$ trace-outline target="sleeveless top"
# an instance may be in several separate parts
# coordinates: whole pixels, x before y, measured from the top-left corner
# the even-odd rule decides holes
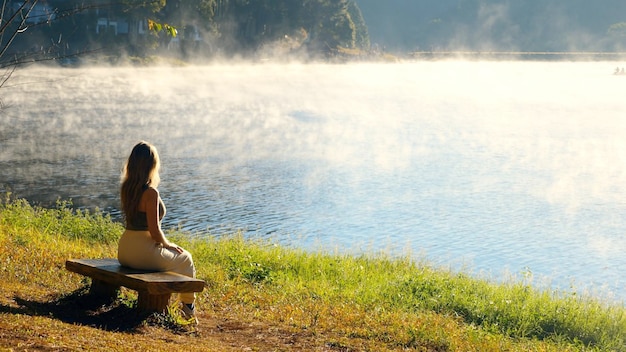
[[[145,212],[137,212],[136,216],[131,219],[127,219],[126,229],[136,231],[148,231],[147,216]],[[159,213],[160,221],[164,215],[166,210],[163,202],[159,196]],[[144,192],[146,188],[148,187],[144,187]]]

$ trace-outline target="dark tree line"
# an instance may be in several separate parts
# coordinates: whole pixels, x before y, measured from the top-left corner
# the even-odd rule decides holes
[[[305,53],[316,55],[329,55],[340,49],[369,50],[369,38],[366,24],[356,3],[352,0],[131,0],[106,1],[102,0],[81,1],[49,0],[44,2],[29,0],[17,3],[25,4],[19,18],[29,18],[28,8],[42,9],[45,2],[45,12],[50,12],[50,16],[37,23],[26,26],[17,22],[7,24],[12,30],[20,33],[11,45],[13,57],[34,57],[41,58],[66,57],[87,52],[97,52],[108,55],[119,55],[144,56],[156,53],[189,57],[205,57],[215,55],[248,55]],[[177,29],[177,35],[163,31],[137,32],[138,28],[149,19],[160,24],[166,24]],[[8,13],[16,10],[9,0],[3,7]]]
[[[281,45],[285,48],[325,52],[340,47],[354,49],[369,49],[369,39],[365,23],[356,2],[349,0],[174,0],[168,0],[162,11],[163,21],[171,21],[184,27],[191,24],[210,37],[212,42],[218,47],[229,52],[254,52],[267,45]]]
[[[600,0],[596,1],[574,0],[252,0],[47,0],[4,1],[1,30],[3,50],[0,64],[32,60],[44,60],[93,52],[114,56],[128,55],[142,57],[154,54],[179,56],[186,58],[219,56],[263,56],[301,54],[327,56],[350,50],[359,53],[372,52],[381,49],[401,53],[416,51],[475,50],[508,51],[626,51],[626,0]],[[133,29],[148,19],[176,27],[178,35],[174,38],[165,31],[139,35],[131,30],[125,33],[97,29],[102,18],[118,25],[124,23]],[[27,23],[23,21],[33,7],[44,3],[53,15],[50,19],[38,12],[44,21]],[[16,6],[22,4],[21,16],[11,16]]]

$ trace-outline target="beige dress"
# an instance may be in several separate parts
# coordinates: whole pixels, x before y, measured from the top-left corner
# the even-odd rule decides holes
[[[174,250],[164,248],[161,244],[154,241],[147,229],[147,222],[145,218],[146,213],[139,212],[138,218],[127,222],[126,230],[121,237],[118,244],[118,260],[121,265],[137,269],[145,270],[170,271],[191,277],[195,277],[195,268],[191,254],[185,249],[181,254]],[[195,298],[195,293],[180,293],[180,298],[181,302],[189,304],[193,303]],[[166,213],[161,201],[160,204],[163,208],[160,214]]]

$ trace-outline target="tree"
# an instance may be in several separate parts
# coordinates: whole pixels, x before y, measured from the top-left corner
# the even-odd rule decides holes
[[[6,0],[1,6],[0,25],[0,67],[13,69],[19,65],[37,61],[55,60],[65,56],[63,49],[63,38],[59,36],[57,41],[42,41],[37,45],[30,44],[24,45],[27,40],[21,41],[16,40],[31,37],[37,38],[41,37],[41,28],[49,26],[53,22],[71,15],[80,9],[74,8],[62,11],[54,10],[49,7],[42,6],[37,0],[27,0],[17,3],[13,9]]]
[[[119,3],[129,11],[134,10],[140,10],[145,11],[146,14],[153,14],[159,12],[166,4],[166,0],[119,0]]]
[[[371,45],[367,26],[360,9],[354,1],[350,1],[348,8],[348,12],[354,24],[356,41],[355,42],[357,48],[365,50],[369,50]]]
[[[619,50],[623,50],[626,46],[626,22],[616,23],[611,25],[608,29],[607,33],[609,37],[613,44],[614,49]]]
[[[291,47],[295,44],[305,40],[309,49],[315,52],[334,50],[339,46],[353,48],[358,46],[369,47],[369,38],[365,23],[355,2],[350,0],[216,0],[212,6],[212,12],[206,13],[204,17],[207,23],[212,23],[216,36],[220,38],[220,45],[228,51],[233,52],[254,52],[272,43],[282,42]],[[356,26],[354,18],[360,25]]]
[[[303,5],[304,12],[301,20],[310,36],[309,48],[314,52],[319,51],[326,52],[335,50],[339,47],[352,48],[356,47],[356,28],[348,11],[349,0],[306,0]]]
[[[98,52],[113,57],[129,54],[133,56],[146,56],[156,52],[166,55],[179,55],[187,57],[212,54],[219,47],[224,54],[256,54],[270,46],[280,47],[282,53],[306,50],[315,53],[335,52],[339,48],[369,48],[369,37],[366,25],[359,8],[354,0],[145,0],[90,1],[86,7],[82,2],[26,0],[21,3],[20,12],[12,12],[7,4],[4,8],[15,17],[4,24],[3,33],[7,34],[13,32],[13,36],[6,36],[3,58],[27,61],[56,60],[62,58],[75,57],[88,52]],[[33,19],[31,12],[45,7],[50,14],[37,23],[27,23]],[[130,28],[137,28],[147,24],[153,35],[146,35]],[[124,27],[124,31],[120,36],[118,29]],[[13,42],[16,36],[20,38],[19,43]],[[85,11],[98,8],[98,11]]]

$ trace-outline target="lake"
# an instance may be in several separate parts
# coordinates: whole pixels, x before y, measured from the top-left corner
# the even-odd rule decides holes
[[[391,64],[230,64],[169,68],[66,68],[32,67],[18,70],[0,91],[4,108],[0,117],[0,188],[32,202],[52,207],[57,199],[71,199],[75,207],[104,210],[119,218],[118,193],[120,170],[134,143],[144,139],[158,146],[162,161],[162,183],[159,189],[169,210],[163,227],[185,229],[199,236],[219,236],[240,231],[247,237],[266,239],[291,247],[342,253],[406,255],[435,265],[497,279],[532,277],[536,287],[582,292],[620,302],[626,300],[626,97],[626,76],[614,76],[615,62],[510,62],[428,61]]]

